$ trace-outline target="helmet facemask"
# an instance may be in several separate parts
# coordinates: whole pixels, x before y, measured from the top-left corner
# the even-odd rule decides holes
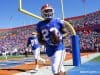
[[[53,18],[54,12],[53,8],[52,7],[48,5],[49,6],[45,6],[44,9],[42,6],[41,12],[41,16],[45,19]]]

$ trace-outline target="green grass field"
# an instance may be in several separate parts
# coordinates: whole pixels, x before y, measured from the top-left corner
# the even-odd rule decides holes
[[[34,55],[28,55],[28,57],[25,57],[25,55],[14,55],[10,56],[7,56],[7,60],[16,60],[26,58],[33,57],[34,59]],[[2,56],[0,56],[0,61],[5,60],[6,60],[6,57]],[[45,54],[41,54],[41,57],[45,57]]]
[[[97,57],[91,60],[93,61],[100,62],[100,56]]]
[[[13,60],[25,58],[28,58],[24,56],[26,55],[14,55],[16,56],[13,55],[11,56],[7,56],[7,60],[10,60],[15,59]],[[6,57],[2,56],[0,56],[0,60],[3,61],[1,60],[6,60]],[[30,57],[32,57],[32,55],[27,56]]]

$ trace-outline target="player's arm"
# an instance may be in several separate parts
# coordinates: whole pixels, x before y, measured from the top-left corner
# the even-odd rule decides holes
[[[38,32],[37,31],[37,36],[38,40],[41,45],[45,45],[45,41],[43,39],[42,33]]]
[[[63,34],[63,37],[66,37],[68,35],[67,32],[65,24],[64,23],[61,30]]]

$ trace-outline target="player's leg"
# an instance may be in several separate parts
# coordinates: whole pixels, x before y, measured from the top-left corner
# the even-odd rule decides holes
[[[4,52],[2,54],[5,59],[7,60],[7,54],[8,53]]]
[[[39,62],[38,57],[38,48],[34,50],[33,50],[35,61],[35,66],[36,64],[35,69],[36,70],[40,69],[39,68],[39,64],[38,60]]]
[[[51,62],[52,70],[54,74],[55,75],[65,75],[65,70],[63,64],[65,53],[64,51],[60,50],[58,51],[56,51],[54,55],[51,57],[50,58]]]
[[[44,64],[46,61],[46,60],[40,57],[39,56],[39,60],[43,62]]]
[[[45,59],[41,58],[40,55],[40,49],[39,47],[36,51],[38,58],[38,60],[43,62],[44,63],[45,63]]]

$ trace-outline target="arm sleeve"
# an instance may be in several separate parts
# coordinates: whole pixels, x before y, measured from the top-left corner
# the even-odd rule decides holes
[[[63,33],[61,34],[65,34],[67,32],[65,24],[63,20],[59,20],[58,24],[59,22],[60,26],[61,29],[59,30]]]

